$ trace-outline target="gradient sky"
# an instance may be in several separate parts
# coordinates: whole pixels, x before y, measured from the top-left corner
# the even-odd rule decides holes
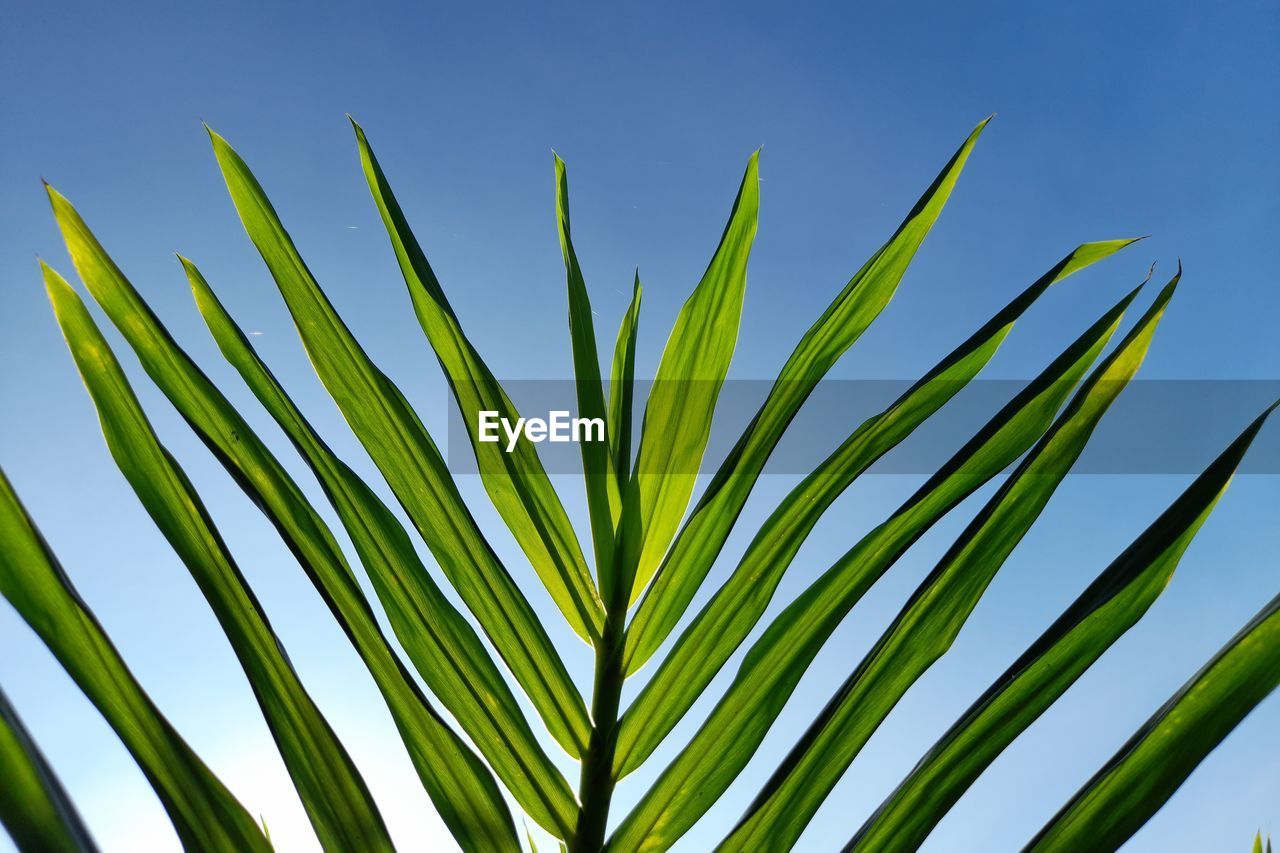
[[[512,378],[564,378],[569,368],[562,267],[554,230],[551,148],[569,162],[576,239],[604,339],[611,342],[637,263],[646,283],[638,366],[651,374],[674,316],[711,254],[748,153],[762,144],[762,215],[733,377],[768,379],[846,279],[884,239],[977,120],[998,113],[893,304],[831,375],[898,379],[917,376],[1079,241],[1147,234],[1152,238],[1050,293],[1019,325],[986,375],[1027,378],[1158,261],[1166,277],[1180,256],[1187,273],[1142,374],[1146,378],[1273,379],[1280,376],[1276,141],[1280,136],[1280,8],[1273,3],[986,4],[965,13],[955,4],[651,4],[621,12],[580,4],[265,4],[9,2],[0,25],[4,142],[0,145],[1,463],[85,597],[162,709],[252,811],[263,813],[282,849],[307,849],[307,828],[245,681],[207,606],[114,467],[42,294],[34,255],[72,274],[37,179],[44,176],[72,200],[172,331],[320,499],[314,486],[208,339],[172,252],[192,256],[311,418],[362,474],[374,473],[307,365],[282,304],[230,207],[199,120],[230,138],[256,171],[318,277],[365,346],[442,435],[447,411],[444,383],[416,323],[360,172],[344,111],[362,121],[463,322],[497,374]],[[1280,476],[1239,476],[1151,613],[994,764],[929,839],[930,850],[1005,850],[1020,846],[1162,701],[1278,590]],[[802,849],[831,849],[844,841],[945,727],[1188,482],[1186,477],[1072,476],[991,587],[950,654],[920,681],[870,743],[804,835]],[[159,431],[200,489],[301,674],[362,768],[406,850],[443,837],[369,678],[280,540],[120,349]],[[0,679],[107,850],[177,849],[161,808],[119,742],[23,623],[0,605]],[[1219,748],[1130,845],[1130,850],[1244,850],[1258,828],[1280,834],[1280,697],[1271,697]],[[864,599],[812,667],[747,772],[678,849],[708,850],[743,809],[762,779],[980,504],[971,500],[936,527]],[[866,477],[836,504],[798,555],[771,614],[909,493],[915,477]],[[586,687],[590,657],[561,625],[473,480],[463,487]],[[712,579],[721,579],[792,479],[762,480]],[[619,816],[711,707],[705,700],[617,797]],[[584,513],[572,479],[561,489],[576,520]]]

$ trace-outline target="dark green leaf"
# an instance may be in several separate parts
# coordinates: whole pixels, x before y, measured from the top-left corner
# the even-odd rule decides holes
[[[0,820],[18,849],[54,853],[91,853],[97,849],[67,793],[10,704],[4,692],[0,689],[0,780]],[[7,500],[8,482],[3,486]]]
[[[727,850],[757,850],[763,843],[788,848],[793,845],[857,754],[911,686],[949,648],[1000,567],[1038,517],[1083,450],[1102,417],[1139,368],[1178,280],[1175,276],[1123,342],[1092,374],[1054,425],[980,511],[780,765],[720,849]]]
[[[112,352],[78,296],[59,275],[45,266],[45,281],[59,324],[95,406],[112,456],[151,517],[187,566],[216,615],[245,672],[320,841],[327,850],[393,850],[384,823],[357,769],[299,680],[280,643],[188,479],[157,438]]]
[[[850,842],[846,850],[880,850],[888,843],[912,848],[922,843],[942,817],[994,759],[1069,688],[1116,640],[1138,621],[1169,583],[1179,559],[1225,490],[1233,474],[1265,418],[1265,414],[1247,428],[1138,539],[1134,541],[1018,659],[939,740]]]
[[[1067,850],[1085,847],[1117,849],[1157,812],[1198,765],[1261,701],[1280,685],[1280,595],[1274,599],[1147,721],[1106,765],[1094,776],[1027,846],[1028,851]],[[1262,850],[1260,835],[1254,849]]]
[[[971,151],[987,122],[983,122],[972,132],[886,244],[879,249],[850,280],[815,324],[806,332],[783,367],[764,403],[712,480],[674,542],[638,610],[628,637],[628,672],[635,672],[663,642],[681,617],[718,556],[770,454],[816,385],[888,304],[911,261],[947,201]]]
[[[641,842],[661,846],[672,843],[714,803],[747,763],[817,652],[861,596],[929,526],[1024,453],[1048,429],[1058,409],[1111,336],[1136,290],[1104,315],[990,421],[889,519],[863,538],[781,613],[747,654],[731,686],[701,728],[618,829],[614,840],[624,849]],[[723,662],[762,613],[773,587],[764,590],[745,601],[743,609],[724,613],[725,625],[695,624],[689,630],[720,641],[713,653]],[[671,714],[668,706],[657,706],[655,713],[669,731]],[[644,727],[633,725],[633,742],[648,746]],[[632,766],[644,753],[634,753],[621,766]]]
[[[937,365],[884,412],[867,420],[783,501],[758,532],[732,576],[685,631],[624,718],[615,771],[620,776],[637,767],[683,715],[764,613],[773,593],[798,550],[823,513],[858,476],[958,393],[989,362],[1020,316],[1054,283],[1118,250],[1133,241],[1112,241],[1080,245],[1018,296]],[[876,534],[883,542],[895,538],[909,544],[914,523],[900,535],[892,525]],[[919,523],[926,526],[950,508],[941,504]],[[1022,434],[1014,448],[1029,446],[1036,434],[1030,431]],[[1000,469],[988,467],[974,486]],[[885,567],[897,556],[884,553]],[[646,615],[643,605],[636,624]],[[1018,454],[997,457],[1011,461]]]

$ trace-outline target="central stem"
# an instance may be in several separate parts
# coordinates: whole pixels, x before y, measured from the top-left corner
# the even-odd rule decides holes
[[[592,706],[593,727],[581,769],[580,793],[581,807],[577,828],[570,848],[573,853],[599,853],[603,848],[611,799],[614,787],[613,765],[617,735],[618,712],[624,678],[622,668],[623,626],[619,624],[622,620],[609,615],[606,620],[597,651]]]
[[[596,647],[596,658],[592,706],[593,727],[586,752],[582,760],[579,797],[581,802],[578,824],[569,848],[572,853],[599,853],[603,850],[611,800],[614,788],[613,764],[617,739],[620,701],[625,675],[623,668],[623,650],[625,637],[626,597],[624,592],[621,607],[608,606],[602,632]]]

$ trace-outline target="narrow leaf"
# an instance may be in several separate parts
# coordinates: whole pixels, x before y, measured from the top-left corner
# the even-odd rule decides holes
[[[151,517],[185,563],[210,604],[243,667],[321,844],[328,850],[393,850],[381,817],[358,771],[294,672],[281,645],[190,482],[155,435],[119,365],[79,297],[57,273],[44,266],[45,282],[60,326],[95,406],[112,456]]]
[[[438,563],[530,698],[555,739],[576,758],[585,746],[590,726],[585,705],[531,606],[497,557],[468,510],[435,443],[396,385],[372,363],[348,330],[305,265],[258,182],[243,161],[220,136],[210,131],[213,147],[237,212],[284,298],[316,372],[394,492]]]
[[[1105,849],[1118,848],[1155,814],[1208,754],[1266,697],[1280,685],[1280,596],[1276,597],[1146,722],[1108,763],[1094,776],[1027,846],[1028,851],[1076,849],[1086,846]],[[1262,851],[1260,834],[1254,849]]]
[[[733,574],[684,632],[624,718],[615,772],[620,776],[637,767],[683,715],[764,613],[773,593],[799,548],[825,511],[857,477],[951,399],[986,366],[1021,315],[1054,283],[1133,242],[1129,240],[1084,244],[1066,256],[940,362],[885,411],[865,421],[825,461],[784,499],[754,538]],[[647,598],[631,630],[642,632],[646,613],[672,620],[679,615],[646,610]],[[1029,446],[1035,436],[1027,431],[1016,447]],[[935,515],[920,522],[927,526],[950,507],[940,507]],[[896,534],[891,527],[876,534],[888,541]],[[645,647],[637,647],[633,665],[647,654]],[[886,566],[897,557],[885,554]],[[909,543],[908,529],[900,541]],[[645,635],[652,641],[661,631]],[[982,477],[992,476],[997,469],[990,469]],[[1001,456],[1011,461],[1017,454]]]
[[[919,845],[985,768],[1023,731],[1060,697],[1105,651],[1144,615],[1168,584],[1180,558],[1230,482],[1231,477],[1266,417],[1266,413],[1251,424],[1139,538],[1133,542],[970,708],[931,749],[850,842],[846,850],[880,850],[887,843],[912,848]]]
[[[18,849],[56,853],[91,853],[97,849],[67,793],[20,720],[4,693],[0,689],[0,777],[5,781],[0,787],[0,820]]]
[[[182,261],[199,309],[223,354],[292,441],[320,481],[359,554],[398,638],[430,689],[450,711],[528,814],[553,833],[568,832],[576,816],[576,802],[563,776],[543,752],[506,683],[471,626],[440,591],[420,561],[404,528],[371,489],[323,442],[263,362],[193,263]],[[470,751],[458,745],[454,750],[469,757]]]
[[[566,271],[568,298],[568,318],[575,376],[575,384],[579,415],[588,418],[607,419],[592,311],[581,269],[571,239],[567,173],[564,162],[558,155],[553,155],[556,186],[556,206],[558,234]],[[603,589],[613,561],[616,528],[621,511],[621,489],[610,462],[610,441],[580,441],[588,508],[598,575]]]
[[[496,817],[502,814],[500,795],[488,773],[473,757],[454,763],[454,754],[468,754],[465,746],[432,709],[384,637],[369,604],[332,533],[287,472],[241,416],[178,345],[109,256],[68,201],[50,188],[55,215],[81,279],[137,354],[145,370],[256,505],[260,507],[297,558],[376,681],[422,781],[442,814],[461,816],[490,807]],[[475,805],[459,808],[449,801],[453,790],[465,791]],[[465,838],[473,830],[460,826]]]
[[[638,597],[666,551],[687,508],[709,437],[715,406],[735,348],[745,290],[747,261],[756,233],[759,202],[758,151],[751,156],[720,244],[700,282],[682,308],[662,355],[646,405],[635,469],[624,495],[616,558],[617,580],[632,603]],[[606,602],[613,601],[606,591]]]
[[[209,770],[162,715],[133,676],[88,606],[84,603],[7,480],[0,471],[0,572],[0,591],[37,634],[118,735],[157,794],[185,848],[224,851],[263,851],[271,849],[251,816]]]
[[[745,766],[820,648],[860,597],[930,525],[1023,454],[1048,429],[1058,409],[1111,336],[1136,290],[1104,315],[990,421],[889,519],[863,538],[781,613],[747,654],[731,686],[702,727],[618,829],[614,839],[625,849],[638,842],[660,846],[674,842],[710,807]],[[722,662],[761,615],[769,598],[765,595],[746,600],[743,611],[726,613],[724,626],[697,625],[701,637],[721,637],[723,645],[710,651]],[[660,709],[663,729],[670,731],[670,714]],[[633,727],[634,739],[649,743],[642,729]]]
[[[634,672],[668,636],[714,564],[770,454],[817,384],[889,303],[910,262],[943,209],[988,118],[972,132],[917,203],[891,238],[857,271],[814,325],[806,332],[780,372],[762,406],[719,469],[677,537],[638,610],[628,642],[628,672]]]
[[[1092,374],[1054,425],[971,522],[943,558],[773,774],[721,848],[726,851],[757,849],[763,843],[785,847],[793,845],[858,753],[908,689],[949,648],[996,573],[1038,517],[1083,450],[1101,418],[1140,367],[1178,278],[1174,278],[1122,343]]]
[[[635,358],[639,313],[642,296],[642,288],[637,270],[634,282],[631,302],[619,328],[612,364],[608,405],[608,414],[610,453],[619,483],[625,483],[629,479],[632,454],[632,428],[635,374]]]
[[[387,231],[409,291],[417,318],[442,366],[468,432],[487,493],[551,595],[575,631],[588,642],[598,638],[604,612],[573,528],[532,444],[522,438],[510,453],[501,442],[481,441],[478,420],[483,410],[515,423],[519,413],[465,335],[421,247],[415,238],[361,127],[353,121],[363,170]]]

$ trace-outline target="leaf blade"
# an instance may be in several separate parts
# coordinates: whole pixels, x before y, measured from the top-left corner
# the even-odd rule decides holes
[[[932,748],[852,839],[845,850],[875,849],[886,837],[905,844],[919,843],[992,760],[1029,725],[1146,612],[1170,581],[1179,559],[1224,492],[1234,472],[1267,415],[1256,420],[1142,533],[990,687]]]
[[[611,368],[610,389],[608,404],[608,413],[610,453],[618,481],[623,484],[629,480],[632,451],[632,427],[635,377],[635,357],[642,292],[638,270],[635,276],[631,301],[619,329]]]
[[[680,310],[661,358],[645,408],[634,473],[625,490],[618,536],[617,581],[632,604],[656,570],[686,510],[709,437],[713,412],[735,348],[746,283],[746,266],[756,232],[759,203],[758,150],[751,155],[719,245],[698,285]]]
[[[620,777],[639,765],[686,711],[762,615],[776,587],[803,542],[830,505],[866,469],[944,405],[985,367],[1023,313],[1055,283],[1133,242],[1124,240],[1085,244],[1073,250],[1003,308],[884,411],[864,422],[812,473],[788,495],[756,534],[734,573],[681,636],[624,717],[615,772]],[[637,625],[647,614],[643,604],[637,616]],[[660,634],[649,633],[651,642]],[[632,663],[644,659],[638,653]]]
[[[585,748],[589,726],[585,705],[537,616],[482,534],[466,506],[434,442],[397,387],[369,359],[344,324],[306,266],[263,191],[246,164],[222,137],[210,131],[215,154],[242,223],[267,265],[291,313],[313,366],[445,573],[537,709],[554,738],[575,758]]]
[[[796,346],[774,382],[769,395],[711,481],[663,561],[635,616],[627,650],[628,673],[634,673],[668,636],[714,564],[770,454],[818,382],[888,305],[908,266],[945,205],[987,121],[977,125],[888,241],[860,268]]]
[[[574,368],[576,397],[580,416],[588,418],[598,418],[606,422],[606,434],[609,428],[590,300],[571,236],[567,170],[559,155],[553,153],[556,190],[557,230],[566,272],[569,329]],[[612,569],[616,529],[621,511],[622,497],[620,482],[615,476],[610,461],[611,435],[607,434],[605,442],[589,441],[580,443],[588,508],[598,577],[603,590]]]
[[[1134,292],[1106,313],[1008,404],[890,518],[852,548],[784,610],[748,652],[731,686],[695,735],[617,830],[614,839],[624,848],[641,843],[658,846],[674,842],[712,805],[750,758],[818,650],[866,590],[935,521],[1027,450],[1049,427],[1059,407],[1113,333]],[[706,633],[721,636],[720,654],[740,642],[768,602],[763,595],[746,610],[727,611],[731,621]],[[670,720],[670,710],[655,718]],[[635,725],[637,742],[644,731]]]
[[[113,457],[150,516],[187,566],[213,610],[245,672],[321,844],[328,849],[393,849],[386,827],[357,769],[292,669],[282,647],[189,481],[156,437],[122,371],[84,304],[65,281],[46,265],[45,280],[55,314],[96,408]]]
[[[510,453],[496,443],[480,441],[478,420],[480,411],[493,411],[512,422],[519,416],[514,406],[467,338],[404,215],[361,126],[352,119],[364,174],[389,236],[419,322],[441,364],[465,424],[486,490],[498,511],[563,614],[578,635],[590,643],[599,637],[604,612],[573,529],[532,444],[520,440]],[[584,451],[592,442],[583,442]]]
[[[761,843],[793,845],[864,745],[914,682],[947,651],[996,573],[1038,517],[1079,456],[1102,417],[1140,367],[1177,282],[1175,276],[1115,351],[1094,371],[1056,422],[979,512],[937,565],[766,783],[742,819],[718,849],[726,851],[751,849]]]
[[[0,821],[19,850],[40,850],[52,853],[96,853],[97,848],[65,789],[21,721],[4,692],[0,689],[0,778],[4,778],[4,785],[0,786]]]
[[[1195,675],[1167,701],[1029,843],[1025,850],[1063,849],[1083,837],[1095,845],[1119,847],[1159,809],[1221,740],[1280,684],[1280,595],[1272,600]],[[1255,850],[1263,849],[1260,834],[1255,842]]]
[[[184,267],[199,309],[221,351],[294,444],[319,479],[360,556],[399,640],[423,679],[488,760],[518,802],[538,823],[554,833],[570,831],[577,804],[563,777],[540,748],[512,693],[472,628],[438,588],[419,559],[406,532],[383,502],[320,438],[261,359],[194,264],[184,259]]]

